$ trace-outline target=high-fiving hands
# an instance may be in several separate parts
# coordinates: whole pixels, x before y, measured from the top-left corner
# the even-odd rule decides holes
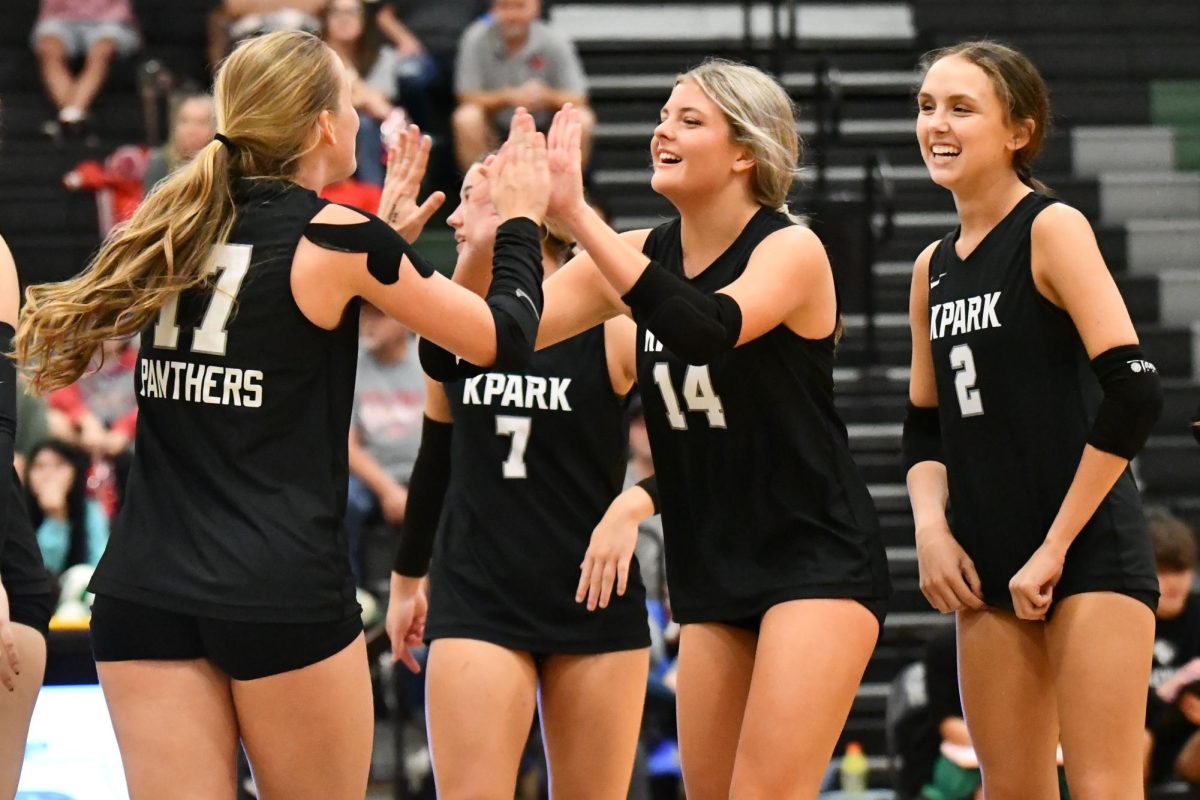
[[[410,125],[407,129],[400,132],[394,145],[388,148],[387,169],[379,206],[378,215],[408,242],[414,242],[420,235],[426,223],[446,199],[444,192],[437,191],[428,196],[423,203],[418,204],[417,199],[426,170],[432,142],[429,136],[422,136],[417,125]]]

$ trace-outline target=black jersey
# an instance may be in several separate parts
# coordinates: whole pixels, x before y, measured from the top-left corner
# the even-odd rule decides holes
[[[0,491],[8,492],[8,518],[0,521],[5,527],[4,535],[0,536],[0,581],[9,597],[49,594],[53,583],[46,569],[25,502],[23,486],[15,469],[9,464],[7,486],[0,485]]]
[[[604,328],[599,326],[534,354],[528,369],[519,373],[490,373],[444,384],[453,416],[451,474],[433,554],[427,638],[466,636],[534,652],[582,653],[643,647],[649,644],[644,591],[636,561],[631,565],[626,595],[613,597],[608,609],[591,612],[573,599],[592,531],[622,487],[626,461],[627,427],[622,399],[614,394],[606,359]]]
[[[806,340],[782,324],[762,336],[720,356],[707,366],[688,365],[663,346],[650,330],[638,325],[638,377],[659,487],[672,613],[679,622],[726,621],[755,616],[782,601],[805,598],[881,599],[891,594],[886,560],[870,495],[850,455],[846,430],[835,410],[833,396],[834,337]],[[755,247],[767,236],[791,224],[786,216],[766,208],[757,213],[723,255],[690,282],[707,293],[730,285],[744,271]],[[669,270],[684,275],[679,219],[655,227],[646,240],[643,252]]]
[[[207,266],[214,274],[212,286],[188,292],[168,304],[142,334],[136,385],[139,419],[126,499],[91,586],[95,592],[183,613],[242,621],[329,621],[343,618],[357,609],[345,538],[341,531],[348,477],[347,443],[357,358],[358,302],[351,303],[337,329],[327,331],[309,322],[294,301],[290,280],[294,253],[303,231],[324,203],[316,194],[294,184],[272,181],[244,182],[238,186],[236,221],[228,244],[215,248]]]
[[[1012,609],[1008,582],[1044,540],[1075,475],[1102,393],[1073,320],[1039,293],[1031,271],[1031,227],[1037,215],[1055,200],[1030,192],[988,234],[964,261],[955,252],[958,229],[947,235],[934,250],[929,267],[929,329],[949,487],[951,529],[979,570],[987,603]],[[1135,482],[1127,469],[1069,549],[1055,596],[1102,589],[1157,594],[1158,588],[1152,551]]]

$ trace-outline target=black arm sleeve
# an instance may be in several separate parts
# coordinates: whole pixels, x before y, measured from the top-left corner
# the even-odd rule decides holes
[[[652,501],[654,513],[656,514],[660,513],[660,504],[659,495],[655,473],[635,483],[640,487],[648,494]]]
[[[367,254],[367,265],[369,273],[382,284],[389,285],[396,283],[403,257],[407,256],[419,274],[426,279],[437,271],[409,243],[382,220],[373,215],[367,214],[368,219],[362,223],[342,224],[311,223],[305,228],[304,236],[322,248],[342,252]],[[361,214],[366,213],[356,209],[351,209]]]
[[[1104,391],[1104,397],[1099,407],[1087,441],[1094,447],[1126,459],[1132,459],[1141,450],[1162,410],[1163,394],[1157,370],[1146,358],[1139,345],[1124,345],[1107,350],[1091,361],[1092,367]]]
[[[494,248],[492,281],[485,299],[495,321],[496,359],[492,365],[472,365],[423,337],[418,347],[422,367],[431,378],[444,382],[479,374],[488,370],[521,370],[528,364],[533,353],[543,304],[540,229],[531,219],[516,218],[504,222],[498,229]]]
[[[9,507],[14,491],[10,483],[15,480],[13,460],[17,418],[17,379],[14,361],[2,353],[10,352],[15,331],[8,323],[0,322],[0,551],[2,551],[10,528],[9,514],[23,511]]]
[[[670,272],[652,260],[632,288],[621,298],[631,309],[634,319],[652,332],[671,351],[689,364],[700,365],[709,363],[719,355],[734,348],[741,334],[742,312],[736,301],[730,296],[720,293],[706,294],[682,278]]]
[[[907,406],[907,411],[902,430],[902,458],[906,474],[914,465],[923,461],[935,461],[944,463],[939,415],[938,407],[917,407],[910,402]]]
[[[409,484],[405,519],[400,532],[399,543],[393,566],[395,572],[408,577],[423,577],[428,571],[435,537],[450,477],[452,424],[439,422],[425,416],[419,449]]]

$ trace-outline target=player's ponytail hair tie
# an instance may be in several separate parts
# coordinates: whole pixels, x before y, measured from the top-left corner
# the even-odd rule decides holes
[[[223,134],[219,132],[214,134],[214,141],[220,142],[223,145],[233,154],[238,150],[238,147],[228,138]]]

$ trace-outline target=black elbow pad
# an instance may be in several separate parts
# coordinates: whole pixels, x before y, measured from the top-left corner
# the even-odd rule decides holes
[[[697,365],[708,364],[719,355],[733,349],[741,335],[742,311],[734,298],[722,293],[706,294],[681,277],[671,273],[652,260],[632,288],[622,299],[630,307],[635,320],[647,328],[673,353],[688,363]]]
[[[1140,345],[1123,345],[1108,350],[1093,359],[1091,364],[1104,392],[1104,397],[1099,407],[1087,442],[1097,449],[1128,459],[1134,458],[1144,445],[1162,410],[1163,396],[1161,384],[1157,370],[1145,357]]]

